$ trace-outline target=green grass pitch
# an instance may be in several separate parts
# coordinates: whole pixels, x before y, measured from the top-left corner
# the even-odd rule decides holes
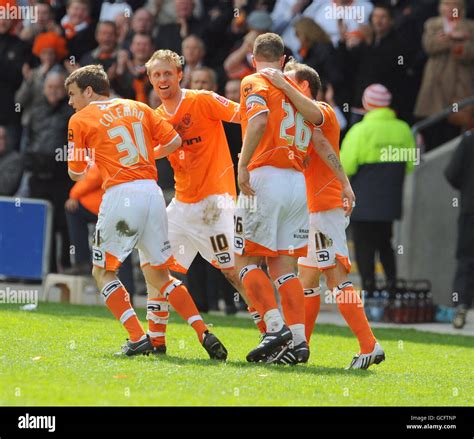
[[[172,312],[167,335],[168,354],[164,356],[114,357],[126,337],[125,332],[106,309],[101,307],[40,303],[36,312],[21,311],[18,305],[0,305],[0,405],[33,406],[37,405],[126,406],[135,405],[200,406],[220,405],[231,406],[275,405],[328,406],[474,406],[474,338],[434,334],[402,329],[378,329],[374,332],[386,351],[387,361],[366,371],[345,371],[358,345],[349,329],[328,325],[318,325],[311,341],[311,357],[308,364],[294,367],[250,364],[245,361],[246,353],[258,344],[259,335],[251,320],[204,315],[206,322],[214,325],[211,329],[225,344],[229,352],[228,362],[224,363],[209,360],[191,328]],[[144,324],[145,310],[137,310]]]

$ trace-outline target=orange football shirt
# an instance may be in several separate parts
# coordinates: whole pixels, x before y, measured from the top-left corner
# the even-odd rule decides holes
[[[264,112],[269,112],[267,127],[248,165],[249,170],[264,166],[271,166],[279,168],[292,168],[299,171],[303,171],[303,161],[307,151],[312,134],[310,125],[295,108],[283,92],[274,86],[266,79],[258,73],[247,76],[243,79],[241,85],[241,112],[242,134],[244,139],[249,120]],[[298,87],[292,82],[286,78],[293,86]]]
[[[232,196],[236,196],[236,191],[233,164],[222,121],[232,122],[238,114],[239,104],[229,100],[215,93],[203,90],[192,90],[182,89],[181,100],[174,114],[168,114],[163,104],[155,110],[158,114],[172,124],[183,140],[183,146],[168,156],[174,171],[176,200],[187,203],[195,203],[211,195],[228,193]]]
[[[93,101],[72,116],[69,122],[68,137],[68,167],[73,173],[82,174],[87,168],[89,160],[94,161],[100,172],[104,190],[111,186],[131,181],[143,179],[157,180],[157,172],[154,157],[154,147],[160,145],[166,145],[173,141],[178,135],[171,125],[164,120],[145,104],[131,100],[116,98],[102,101]]]
[[[343,207],[342,196],[342,188],[341,184],[330,167],[329,168],[314,150],[312,144],[308,151],[309,163],[304,172],[306,181],[308,209],[310,213],[318,212]],[[340,129],[335,112],[330,105],[324,102],[317,102],[320,109],[323,114],[323,123],[318,127],[329,142],[339,158],[339,151]]]

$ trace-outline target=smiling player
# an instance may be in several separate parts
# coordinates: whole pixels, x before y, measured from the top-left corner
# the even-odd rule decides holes
[[[195,330],[201,343],[211,357],[223,360],[227,357],[227,351],[215,336],[209,332],[184,285],[169,275],[168,267],[174,262],[169,242],[165,204],[161,190],[156,182],[157,174],[154,158],[154,147],[161,145],[169,150],[174,150],[181,145],[181,138],[171,126],[145,104],[129,100],[109,98],[109,79],[100,65],[90,65],[76,70],[66,80],[65,84],[69,97],[69,103],[76,112],[71,118],[69,124],[69,148],[68,167],[71,178],[76,182],[84,177],[91,162],[88,157],[94,158],[101,175],[105,192],[98,216],[93,249],[93,275],[108,307],[129,333],[130,338],[123,347],[123,353],[128,356],[156,351],[148,336],[144,331],[130,303],[128,294],[116,275],[117,269],[135,247],[139,249],[140,260],[143,273],[148,283],[154,287],[154,294],[150,295],[148,303],[154,306],[147,314],[154,316],[158,300],[164,297]]]

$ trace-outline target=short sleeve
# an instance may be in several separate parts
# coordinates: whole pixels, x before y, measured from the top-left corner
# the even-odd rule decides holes
[[[240,106],[239,104],[224,97],[216,93],[212,92],[204,92],[199,94],[199,104],[203,106],[207,110],[206,114],[211,118],[215,120],[219,120],[228,122],[232,122],[235,118],[239,110]]]
[[[75,174],[81,175],[86,171],[88,164],[87,156],[88,152],[85,143],[85,133],[81,126],[82,125],[79,119],[79,115],[75,114],[70,118],[68,126],[68,170]]]
[[[315,125],[316,128],[337,127],[339,130],[339,123],[335,112],[333,108],[328,104],[324,102],[317,102],[318,107],[323,115],[323,122],[319,125]]]
[[[152,110],[150,114],[152,121],[153,143],[153,147],[160,145],[165,146],[171,143],[175,138],[179,137],[179,134],[175,130],[172,125],[168,122],[161,116],[157,112]]]
[[[261,113],[270,111],[267,105],[268,86],[264,81],[252,75],[250,75],[242,80],[241,87],[241,120],[249,120]]]

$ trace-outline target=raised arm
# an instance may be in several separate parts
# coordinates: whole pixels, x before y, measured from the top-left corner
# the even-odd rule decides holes
[[[276,87],[284,92],[285,94],[291,101],[296,108],[298,112],[300,112],[306,120],[316,125],[321,125],[323,121],[323,116],[316,102],[307,97],[290,83],[290,82],[286,80],[284,74],[279,70],[271,68],[266,68],[259,72],[266,78]]]

